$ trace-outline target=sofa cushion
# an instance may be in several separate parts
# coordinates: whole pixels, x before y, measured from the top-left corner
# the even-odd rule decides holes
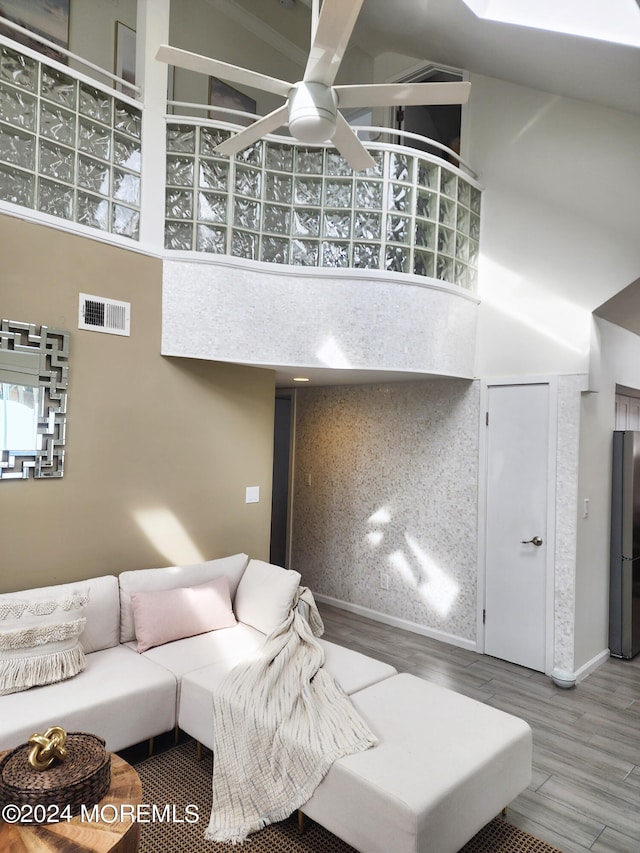
[[[155,646],[214,630],[231,627],[237,624],[231,605],[228,577],[223,575],[208,582],[191,587],[184,587],[168,590],[158,590],[143,592],[135,592],[131,594],[137,643],[137,651],[141,653]]]
[[[226,660],[186,672],[180,681],[179,694],[178,724],[181,729],[201,743],[209,748],[213,748],[212,697],[231,668],[230,661]],[[334,679],[343,691],[348,695],[378,681],[395,675],[396,671],[393,667],[355,651],[338,646],[320,639],[325,655],[324,667]],[[245,654],[241,660],[245,662],[249,656]],[[239,626],[249,630],[246,626]]]
[[[325,654],[324,667],[346,694],[350,695],[396,674],[397,670],[393,666],[361,653],[319,638],[318,641]]]
[[[61,725],[66,731],[92,733],[105,739],[107,751],[117,751],[172,729],[175,723],[175,704],[176,682],[171,673],[123,645],[86,655],[86,669],[76,677],[65,682],[34,688],[28,691],[2,697],[2,725],[0,729],[0,750],[13,748],[27,741],[34,732],[44,732],[52,725]]]
[[[144,591],[174,589],[180,587],[186,587],[202,583],[225,574],[229,580],[230,595],[233,602],[237,587],[249,560],[247,555],[243,553],[192,565],[126,571],[119,574],[120,596],[120,642],[127,643],[135,639],[135,630],[131,597],[131,593]]]
[[[119,645],[120,605],[119,585],[117,577],[110,575],[79,581],[0,595],[0,604],[18,598],[41,598],[46,599],[65,595],[79,586],[88,587],[89,597],[84,614],[86,621],[85,628],[80,638],[85,654]]]
[[[168,669],[178,680],[178,684],[184,674],[215,663],[221,663],[229,669],[242,660],[251,659],[259,653],[265,641],[265,635],[250,626],[239,623],[233,627],[213,631],[154,647],[143,653],[143,657]],[[127,647],[135,649],[135,643],[131,643]]]
[[[0,695],[23,691],[35,686],[48,684],[72,678],[85,668],[85,655],[78,638],[85,626],[84,610],[88,602],[89,589],[80,585],[61,594],[47,596],[26,594],[22,597],[14,597],[0,602]]]
[[[285,619],[291,608],[293,599],[301,580],[300,573],[258,560],[251,560],[239,582],[234,605],[237,620],[253,627],[267,635],[271,634]]]

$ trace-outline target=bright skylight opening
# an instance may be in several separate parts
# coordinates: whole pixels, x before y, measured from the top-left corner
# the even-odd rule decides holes
[[[640,46],[640,8],[635,0],[561,0],[480,0],[463,0],[477,17],[498,22],[568,34],[610,42],[635,46]]]

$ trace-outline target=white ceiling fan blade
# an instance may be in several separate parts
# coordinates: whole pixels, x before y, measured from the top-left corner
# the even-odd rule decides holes
[[[421,105],[462,104],[467,102],[470,92],[471,84],[467,82],[426,82],[422,83],[408,83],[334,86],[338,99],[339,107],[363,107],[367,106],[376,107],[396,105]]]
[[[286,98],[292,87],[291,83],[218,60],[167,45],[161,45],[156,55],[157,60],[185,69],[217,77],[223,80],[260,89]]]
[[[375,162],[344,117],[338,111],[336,121],[336,130],[332,142],[339,152],[350,165],[354,171],[363,171],[375,167]]]
[[[246,128],[232,136],[215,147],[215,152],[228,155],[233,155],[244,149],[258,140],[264,135],[270,133],[286,123],[288,115],[288,108],[286,104],[254,122]]]
[[[318,82],[330,87],[335,79],[362,5],[363,0],[323,0],[321,9],[303,78],[304,82]]]

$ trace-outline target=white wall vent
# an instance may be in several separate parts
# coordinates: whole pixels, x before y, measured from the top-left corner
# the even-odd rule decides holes
[[[87,294],[79,293],[79,311],[78,328],[112,334],[130,336],[130,303]]]

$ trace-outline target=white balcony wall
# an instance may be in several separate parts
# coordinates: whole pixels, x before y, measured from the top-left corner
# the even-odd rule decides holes
[[[162,354],[267,366],[290,366],[403,372],[411,379],[413,373],[472,378],[478,301],[470,294],[454,286],[415,284],[384,275],[354,271],[305,271],[227,258],[201,263],[194,261],[165,261],[163,276],[163,319]]]

